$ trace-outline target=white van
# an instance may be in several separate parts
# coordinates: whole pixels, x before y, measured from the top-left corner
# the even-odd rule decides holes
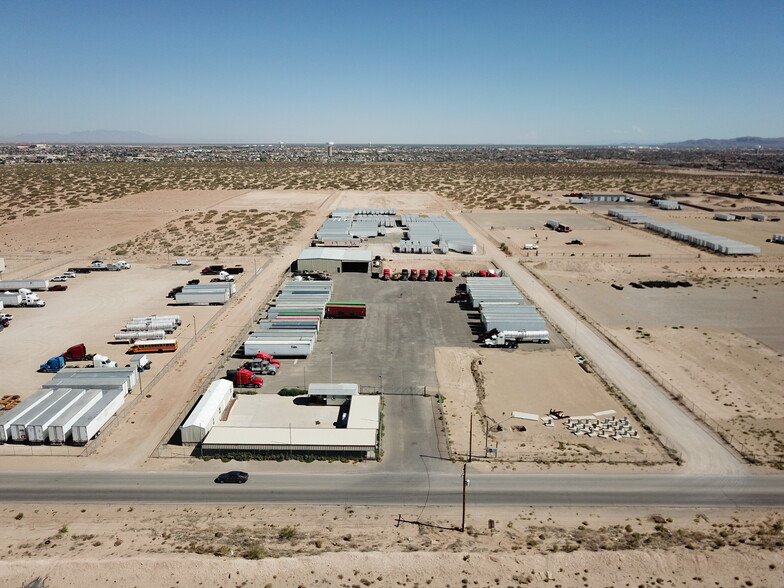
[[[537,244],[524,244],[523,247],[524,250],[536,250],[539,248]]]

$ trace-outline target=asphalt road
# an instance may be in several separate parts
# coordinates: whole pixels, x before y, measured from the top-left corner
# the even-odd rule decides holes
[[[214,483],[214,473],[66,472],[7,474],[0,481],[0,494],[6,503],[234,503],[344,505],[403,505],[411,507],[453,505],[461,503],[461,467],[455,464],[451,472],[422,474],[372,472],[329,474],[273,474],[251,473],[249,483],[224,485]],[[776,476],[711,476],[672,474],[614,475],[604,474],[472,474],[469,468],[467,503],[474,506],[664,507],[784,507],[784,480]]]

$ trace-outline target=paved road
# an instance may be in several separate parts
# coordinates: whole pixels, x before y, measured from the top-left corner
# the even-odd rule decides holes
[[[461,467],[455,464],[452,472],[421,474],[371,472],[330,474],[273,474],[253,473],[246,485],[218,485],[213,482],[214,474],[182,472],[65,472],[6,474],[0,481],[0,493],[5,503],[258,503],[361,505],[404,505],[415,507],[459,504],[461,500]],[[467,503],[474,506],[613,506],[644,507],[667,506],[698,507],[784,507],[784,481],[778,476],[710,476],[671,474],[616,475],[604,474],[488,474],[470,473]]]
[[[685,462],[685,472],[704,474],[740,474],[746,470],[745,464],[715,436],[707,431],[678,405],[638,368],[581,320],[565,305],[518,263],[518,259],[504,256],[487,236],[485,232],[468,218],[459,214],[453,214],[454,218],[461,223],[474,235],[496,263],[554,323],[569,335],[578,350],[605,374],[645,416],[649,424],[666,439],[669,445],[681,453]]]

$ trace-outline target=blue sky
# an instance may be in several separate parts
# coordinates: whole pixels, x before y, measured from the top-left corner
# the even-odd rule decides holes
[[[70,2],[5,0],[0,21],[0,137],[32,132],[63,132],[102,129],[134,130],[179,142],[308,142],[568,144],[647,143],[749,135],[784,137],[784,7],[782,0],[761,1],[480,1],[290,1]]]

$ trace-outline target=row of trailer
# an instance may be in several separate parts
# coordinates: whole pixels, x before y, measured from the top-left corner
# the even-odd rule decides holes
[[[63,444],[85,445],[98,434],[103,426],[113,417],[123,404],[126,396],[139,379],[136,367],[124,368],[103,368],[99,370],[84,368],[65,370],[57,374],[39,390],[7,412],[0,414],[0,443]]]
[[[646,229],[676,240],[682,241],[696,247],[707,249],[716,253],[727,255],[755,255],[761,253],[761,248],[754,245],[748,244],[724,237],[710,234],[675,223],[656,221],[641,213],[624,209],[612,209],[608,211],[608,215],[631,224],[643,224]],[[718,213],[715,218],[722,220],[732,220],[733,215],[725,215]]]
[[[544,343],[548,343],[550,339],[546,323],[536,307],[527,303],[518,289],[508,277],[467,277],[466,282],[466,290],[471,307],[479,310],[480,318],[485,332],[512,333],[517,340]]]
[[[181,319],[179,315],[150,315],[143,317],[134,317],[127,321],[121,331],[114,334],[114,341],[126,341],[133,344],[137,341],[164,340],[181,325]]]
[[[307,357],[312,352],[318,337],[321,321],[325,318],[328,304],[332,294],[333,282],[328,280],[319,281],[291,281],[286,283],[268,309],[266,318],[260,320],[255,331],[250,334],[243,346],[243,354],[247,357],[254,357],[261,352],[277,357]]]

